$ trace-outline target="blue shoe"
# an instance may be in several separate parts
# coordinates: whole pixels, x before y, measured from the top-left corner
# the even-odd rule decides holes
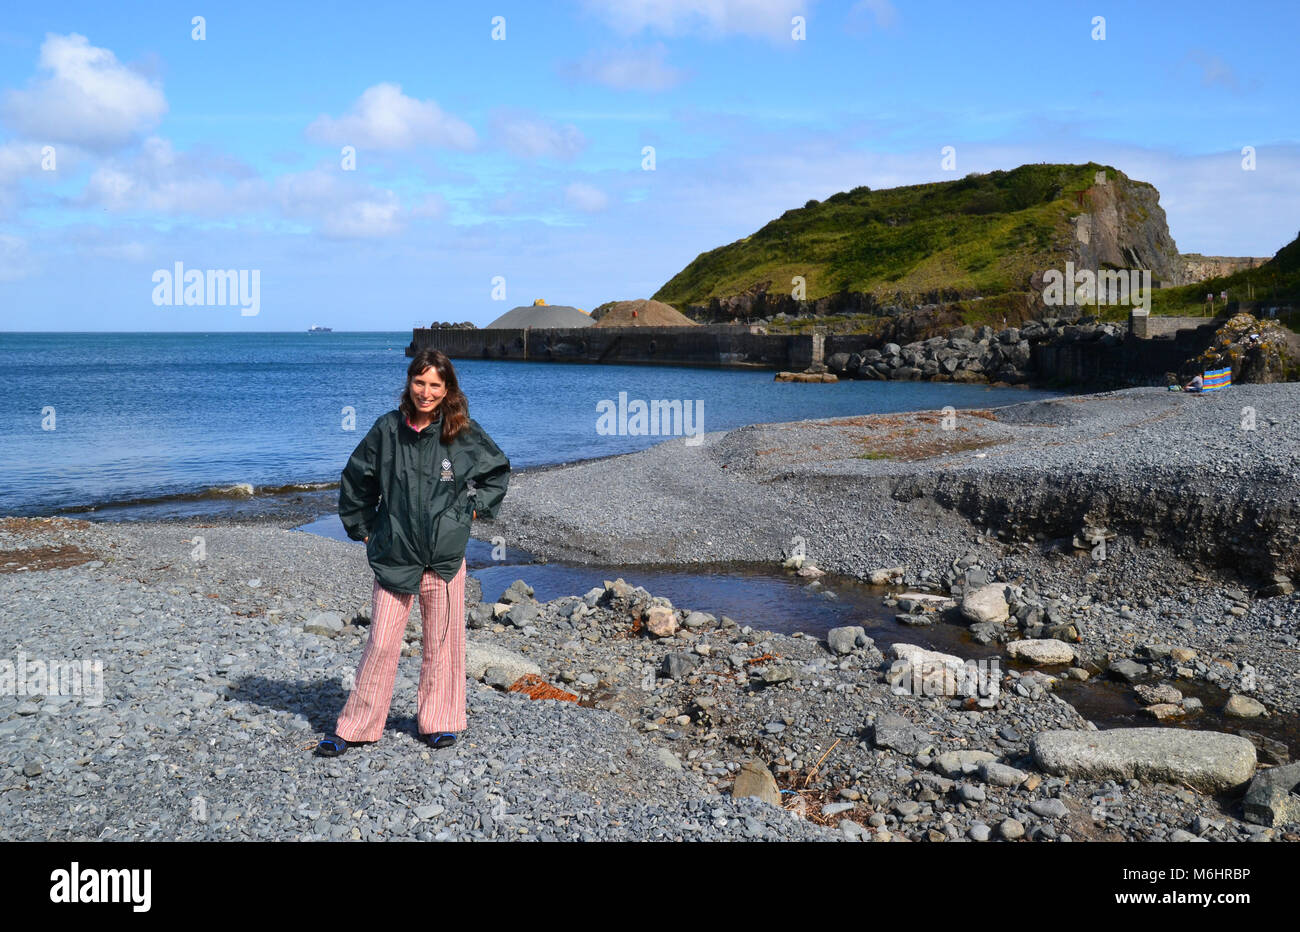
[[[449,732],[438,732],[425,735],[420,735],[420,740],[434,748],[443,748],[453,746],[457,737],[455,733]]]
[[[332,734],[321,740],[315,750],[317,756],[333,757],[342,755],[349,747],[348,742],[336,735]]]
[[[374,743],[369,741],[363,742],[358,741],[348,742],[332,732],[317,745],[315,752],[318,756],[333,757],[340,756],[350,747]]]

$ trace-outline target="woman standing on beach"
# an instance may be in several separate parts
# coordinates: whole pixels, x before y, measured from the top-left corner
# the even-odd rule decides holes
[[[464,612],[465,554],[473,517],[493,518],[507,490],[510,462],[483,429],[467,415],[468,404],[447,355],[427,348],[412,358],[398,408],[380,417],[351,455],[340,481],[339,515],[350,539],[366,541],[368,562],[375,574],[370,630],[352,691],[332,733],[318,744],[317,753],[328,757],[344,753],[351,744],[370,744],[382,736],[391,700],[403,637],[414,596],[419,594],[423,626],[423,652],[418,694],[418,731],[420,740],[436,748],[450,746],[465,727],[465,625]]]

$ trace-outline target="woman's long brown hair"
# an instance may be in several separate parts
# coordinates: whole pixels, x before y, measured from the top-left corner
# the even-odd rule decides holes
[[[408,367],[406,382],[399,399],[399,408],[407,419],[414,421],[418,410],[410,396],[411,381],[431,367],[435,369],[446,387],[446,392],[437,410],[442,416],[441,439],[445,444],[451,441],[469,424],[467,399],[459,387],[457,376],[450,360],[444,353],[436,349],[424,349],[416,353]]]

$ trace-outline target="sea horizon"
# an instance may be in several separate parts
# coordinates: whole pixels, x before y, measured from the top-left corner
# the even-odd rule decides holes
[[[0,493],[0,514],[29,517],[66,514],[110,520],[181,516],[261,514],[266,506],[330,491],[356,445],[376,419],[395,408],[409,362],[407,331],[264,332],[259,333],[132,331],[77,332],[41,331],[0,336],[0,363],[12,376],[0,391],[0,466],[12,480]],[[998,406],[1063,394],[1044,390],[919,382],[847,382],[823,385],[775,383],[772,370],[648,365],[603,365],[453,359],[473,416],[519,469],[559,465],[639,450],[692,431],[705,433],[752,424],[927,409]],[[628,431],[628,410],[655,401],[680,403],[687,417],[669,417],[648,435]],[[297,396],[302,404],[287,408],[284,399]]]

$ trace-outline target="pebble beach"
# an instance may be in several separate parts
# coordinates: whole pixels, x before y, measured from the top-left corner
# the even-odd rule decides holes
[[[101,662],[103,695],[0,694],[0,831],[7,840],[531,839],[586,840],[1083,841],[1087,840],[1284,841],[1300,839],[1300,818],[1284,791],[1265,806],[1257,783],[1290,767],[1300,695],[1300,601],[1289,582],[1297,562],[1300,387],[1242,385],[1210,397],[1137,389],[970,411],[937,411],[760,425],[707,434],[697,446],[676,438],[642,452],[517,473],[497,519],[474,532],[548,559],[621,565],[775,564],[833,595],[837,578],[876,582],[903,626],[940,630],[1001,664],[978,689],[915,690],[916,675],[970,656],[917,653],[881,631],[838,627],[827,638],[758,630],[740,616],[700,612],[621,580],[543,603],[531,598],[526,565],[504,593],[467,586],[469,727],[453,748],[433,751],[414,739],[420,619],[414,607],[384,740],[327,760],[310,753],[341,708],[366,635],[373,578],[360,545],[291,530],[302,520],[100,523],[61,518],[0,518],[0,605],[7,658]],[[1153,727],[1100,730],[1061,696],[1100,685],[1140,695]],[[546,683],[554,699],[529,699],[525,683]]]

